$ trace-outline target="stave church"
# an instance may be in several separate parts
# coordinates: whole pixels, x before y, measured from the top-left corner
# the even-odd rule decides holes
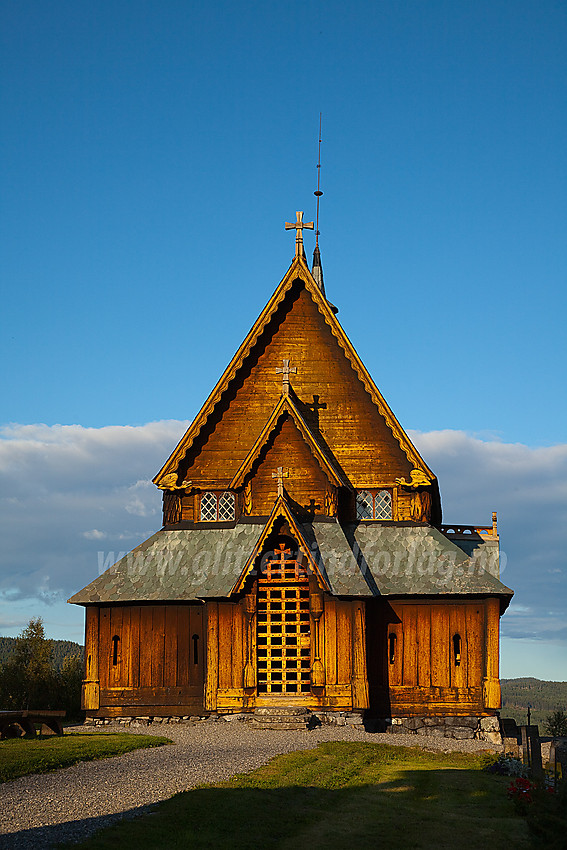
[[[202,716],[273,711],[311,712],[329,718],[354,714],[412,728],[441,719],[459,725],[459,718],[494,719],[500,706],[499,661],[499,621],[513,594],[499,579],[499,541],[495,513],[485,527],[443,525],[438,481],[397,420],[337,320],[337,309],[326,297],[318,242],[308,268],[302,230],[314,227],[299,213],[285,228],[295,230],[295,255],[290,267],[184,436],[153,481],[163,494],[163,527],[68,601],[86,607],[84,709],[90,718]]]

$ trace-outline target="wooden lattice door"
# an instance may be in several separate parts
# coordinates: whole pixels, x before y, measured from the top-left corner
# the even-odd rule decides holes
[[[257,659],[258,695],[278,695],[299,696],[310,692],[310,631],[309,608],[309,576],[306,568],[286,544],[282,543],[263,559],[261,572],[258,582],[257,615]]]

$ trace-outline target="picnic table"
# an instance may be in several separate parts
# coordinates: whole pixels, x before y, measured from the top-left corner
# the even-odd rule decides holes
[[[23,710],[19,711],[0,711],[0,738],[15,737],[21,737],[27,734],[36,737],[36,726],[40,724],[42,732],[44,727],[59,736],[63,735],[62,719],[66,716],[66,711],[46,710]]]

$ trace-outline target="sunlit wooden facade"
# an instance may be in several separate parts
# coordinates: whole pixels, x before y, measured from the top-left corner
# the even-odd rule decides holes
[[[86,670],[83,701],[91,716],[185,715],[245,710],[272,705],[303,705],[314,709],[366,711],[384,717],[423,715],[489,715],[499,708],[499,618],[512,595],[498,577],[498,538],[495,521],[485,528],[443,526],[437,480],[394,416],[338,322],[335,307],[326,299],[321,276],[308,268],[301,245],[289,269],[184,437],[153,481],[163,492],[163,529],[69,600],[86,606]]]

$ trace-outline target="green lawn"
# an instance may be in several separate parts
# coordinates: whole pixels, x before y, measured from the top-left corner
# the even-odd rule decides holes
[[[123,850],[166,847],[193,850],[280,848],[284,850],[363,850],[367,848],[434,848],[438,850],[476,850],[531,847],[525,822],[515,814],[505,790],[509,780],[482,772],[480,757],[461,754],[433,754],[418,750],[370,743],[323,743],[315,749],[277,757],[269,765],[224,783],[200,787],[159,804],[151,814],[107,829],[80,846],[89,850],[119,847]]]
[[[21,776],[33,773],[43,773],[69,766],[77,762],[105,758],[129,752],[139,748],[159,746],[171,742],[165,737],[131,735],[127,733],[105,734],[80,734],[70,733],[60,737],[41,738],[29,739],[25,738],[9,739],[0,741],[0,782],[11,780]]]

